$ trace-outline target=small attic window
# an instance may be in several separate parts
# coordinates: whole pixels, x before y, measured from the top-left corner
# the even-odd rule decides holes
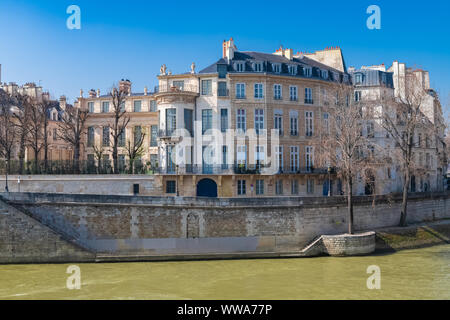
[[[360,73],[356,73],[355,76],[355,84],[361,84],[363,79],[363,75]]]
[[[298,74],[297,73],[297,66],[295,65],[290,65],[289,64],[288,69],[289,74],[294,75]]]
[[[326,70],[321,70],[321,76],[323,79],[327,79],[328,77],[328,71]]]
[[[272,63],[272,66],[273,72],[277,73],[281,73],[281,64],[279,63]]]
[[[262,62],[257,62],[253,63],[253,68],[255,72],[262,72],[263,70],[263,66]]]
[[[235,71],[240,72],[244,72],[245,70],[244,66],[244,62],[236,62],[235,61],[234,66]]]
[[[312,68],[310,67],[304,67],[304,76],[307,77],[311,77],[312,73]]]

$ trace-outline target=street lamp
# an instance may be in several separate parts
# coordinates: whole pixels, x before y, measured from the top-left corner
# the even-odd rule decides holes
[[[9,161],[10,160],[6,159],[6,168],[5,173],[6,171],[5,175],[6,177],[5,190],[8,194],[9,193],[8,182],[8,175]]]
[[[179,165],[176,165],[176,194],[178,198],[179,195],[178,180],[178,171]]]
[[[331,168],[332,167],[328,166],[328,197],[332,196],[331,195]]]

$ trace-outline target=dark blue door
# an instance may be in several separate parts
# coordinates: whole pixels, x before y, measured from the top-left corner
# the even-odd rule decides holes
[[[205,178],[205,179],[200,180],[197,185],[197,196],[200,197],[217,197],[217,185],[215,181],[214,180]]]

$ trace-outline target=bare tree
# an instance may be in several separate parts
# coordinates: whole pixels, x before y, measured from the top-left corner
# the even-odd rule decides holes
[[[417,163],[414,158],[414,149],[421,146],[421,140],[416,138],[419,128],[422,133],[424,138],[434,135],[434,130],[432,125],[423,112],[426,108],[427,101],[431,98],[419,82],[415,76],[411,74],[406,76],[405,84],[400,87],[399,94],[391,100],[384,104],[381,112],[382,126],[393,140],[396,148],[396,160],[403,175],[402,188],[402,206],[399,226],[406,226],[407,210],[408,192],[412,175],[417,169]]]
[[[89,116],[88,110],[82,109],[78,107],[70,107],[68,106],[62,116],[60,122],[58,122],[58,136],[64,141],[70,144],[74,151],[73,156],[73,165],[75,173],[80,173],[80,155],[81,149],[83,142],[83,138],[86,133],[86,128],[85,123]]]
[[[0,156],[4,158],[7,163],[6,168],[6,172],[9,173],[11,164],[12,155],[14,146],[16,142],[16,127],[13,121],[13,114],[11,97],[6,93],[2,90],[0,90]]]
[[[28,137],[29,141],[29,145],[32,149],[34,153],[34,166],[35,166],[34,170],[35,174],[40,172],[39,161],[39,155],[41,151],[44,146],[43,140],[43,124],[45,120],[46,114],[42,113],[42,109],[39,107],[39,103],[36,99],[32,99],[32,106],[30,109],[29,134]]]
[[[109,125],[110,129],[110,134],[112,138],[112,145],[113,169],[115,174],[119,174],[118,161],[118,155],[119,141],[122,134],[124,134],[125,130],[127,126],[130,121],[130,118],[127,113],[125,109],[125,101],[128,94],[128,90],[126,88],[113,86],[112,90],[110,91],[110,95],[112,102],[112,110],[113,118]]]
[[[368,112],[363,108],[359,102],[355,102],[353,95],[353,86],[342,84],[336,84],[333,90],[335,95],[327,98],[329,106],[328,128],[323,135],[318,138],[317,144],[319,149],[318,160],[324,165],[335,168],[338,176],[345,184],[345,191],[347,196],[348,216],[348,233],[353,235],[354,229],[353,190],[358,178],[370,178],[371,174],[370,166],[374,158],[374,150],[375,146],[371,145],[364,132]]]
[[[49,122],[50,112],[54,105],[51,100],[43,98],[42,100],[37,103],[36,107],[38,108],[38,112],[41,114],[42,124],[42,147],[44,158],[44,171],[47,172],[48,168],[48,152],[50,146],[48,136],[49,138]]]
[[[17,111],[13,113],[14,121],[17,130],[19,149],[18,155],[19,165],[19,174],[23,174],[24,168],[24,163],[26,150],[30,129],[30,113],[32,106],[33,101],[31,97],[25,94],[16,93],[13,97],[14,104],[17,106]]]
[[[132,174],[134,173],[134,168],[135,160],[145,154],[145,150],[143,145],[145,140],[146,132],[141,129],[139,131],[135,126],[133,137],[134,137],[133,141],[130,139],[128,139],[125,148],[127,152],[127,154],[129,158],[129,173]]]

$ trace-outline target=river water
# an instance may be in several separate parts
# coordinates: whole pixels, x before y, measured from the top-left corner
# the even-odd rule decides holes
[[[450,299],[450,244],[427,248],[401,251],[396,253],[361,257],[334,258],[328,257],[281,259],[169,262],[90,264],[78,264],[81,272],[81,288],[77,290],[69,290],[66,286],[68,264],[38,265],[0,265],[0,299],[258,299]],[[366,282],[369,275],[366,268],[372,265],[379,266],[381,273],[381,289],[368,290]]]

